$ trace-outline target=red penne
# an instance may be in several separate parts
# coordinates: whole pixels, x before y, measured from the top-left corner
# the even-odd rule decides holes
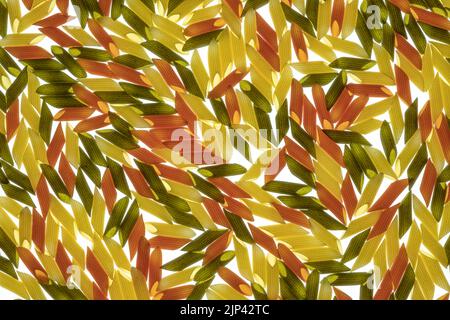
[[[151,83],[150,82],[144,74],[137,71],[136,70],[126,66],[113,62],[109,62],[108,65],[110,69],[114,74],[117,77],[141,86],[147,87],[151,87]]]
[[[258,40],[259,46],[258,51],[261,55],[272,67],[275,71],[279,72],[280,70],[280,61],[278,53],[269,45],[263,37],[258,34]]]
[[[109,125],[110,123],[109,118],[107,114],[102,114],[97,116],[86,119],[81,121],[74,127],[74,131],[78,133],[81,133],[99,129]]]
[[[150,257],[149,266],[149,285],[150,293],[156,292],[160,282],[162,274],[161,266],[162,264],[162,253],[160,248],[156,246],[156,248],[152,250]]]
[[[195,286],[193,285],[182,285],[184,286],[173,287],[157,293],[155,297],[156,300],[182,300],[187,298],[192,292]]]

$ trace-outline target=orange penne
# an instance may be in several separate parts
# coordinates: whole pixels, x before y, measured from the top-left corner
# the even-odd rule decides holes
[[[86,268],[92,276],[99,287],[99,288],[104,295],[107,295],[109,284],[109,278],[106,272],[100,262],[99,262],[90,248],[87,248],[86,261]]]
[[[257,11],[256,13],[256,26],[258,34],[263,38],[264,38],[268,45],[270,45],[272,49],[276,52],[278,51],[278,40],[277,35],[275,31]]]
[[[301,125],[302,121],[303,113],[303,88],[299,81],[295,79],[293,79],[291,83],[290,107],[290,116],[297,124]]]
[[[65,143],[65,139],[63,130],[61,124],[62,123],[59,123],[51,141],[48,146],[47,152],[47,156],[49,164],[53,167],[55,165],[63,149]]]
[[[45,177],[42,173],[41,175],[36,186],[36,196],[38,200],[41,211],[45,219],[49,211],[50,205],[50,194]]]
[[[166,83],[176,91],[184,92],[185,88],[183,84],[177,75],[173,70],[171,66],[167,61],[160,59],[155,59],[154,57],[153,62]]]
[[[107,64],[94,61],[85,59],[78,59],[76,60],[85,71],[91,74],[96,75],[103,77],[110,78],[117,78],[117,77],[111,70]]]
[[[426,103],[420,112],[418,118],[419,129],[421,134],[422,141],[426,141],[432,130],[432,117],[431,112],[430,101],[427,101]]]
[[[43,28],[48,27],[57,27],[64,24],[69,21],[73,20],[74,18],[73,16],[69,16],[65,14],[61,13],[57,13],[41,20],[33,24]]]
[[[291,27],[291,38],[296,56],[300,62],[304,62],[308,61],[308,52],[302,29],[296,24],[292,22]]]
[[[229,74],[209,92],[208,97],[210,99],[216,99],[221,97],[224,96],[229,87],[233,87],[238,83],[245,77],[248,72],[249,71],[243,71],[236,69]]]
[[[229,269],[225,267],[220,267],[218,270],[218,275],[228,284],[237,291],[243,294],[243,295],[250,296],[252,295],[252,290],[250,286],[240,277],[232,271]]]
[[[87,23],[89,29],[100,44],[115,57],[119,55],[119,50],[113,40],[98,22],[92,19],[89,19]]]
[[[347,109],[353,98],[353,94],[346,88],[344,88],[338,98],[334,104],[331,109],[330,116],[333,123],[337,122],[342,116]]]
[[[353,94],[361,96],[378,97],[389,97],[393,95],[391,91],[389,89],[384,86],[380,85],[358,84],[348,84],[347,87],[349,91]]]
[[[128,245],[129,249],[130,259],[133,260],[137,252],[139,246],[139,242],[141,238],[145,236],[145,226],[142,215],[139,215],[139,216],[129,236],[128,241]]]
[[[450,22],[447,17],[428,11],[422,9],[414,6],[410,8],[410,11],[414,18],[419,21],[441,29],[448,30],[450,30]]]
[[[395,77],[397,89],[397,93],[398,95],[406,104],[411,105],[412,103],[410,86],[410,82],[408,77],[404,71],[396,65],[394,67],[395,73]]]
[[[251,198],[251,196],[246,192],[234,183],[232,182],[228,179],[224,177],[218,177],[214,178],[209,178],[207,179],[222,191],[231,197],[236,198]]]
[[[86,132],[94,130],[99,129],[108,125],[110,124],[109,119],[107,114],[102,114],[97,116],[86,119],[81,121],[74,127],[74,131],[78,133]]]
[[[279,258],[279,254],[274,239],[263,231],[258,228],[254,227],[252,224],[248,223],[249,228],[252,234],[254,241],[259,245],[275,256]]]
[[[153,249],[150,255],[149,264],[149,270],[148,275],[149,273],[148,281],[149,285],[150,293],[152,293],[157,290],[157,288],[161,279],[162,273],[161,267],[162,263],[162,253],[160,247],[155,247],[157,248]]]
[[[113,177],[109,168],[107,168],[104,173],[101,182],[101,188],[107,209],[110,214],[116,202],[117,197],[117,193],[114,182]]]
[[[355,211],[357,204],[357,198],[350,177],[351,176],[347,173],[343,181],[341,188],[341,192],[344,203],[348,217],[351,221],[351,219]]]
[[[232,237],[232,233],[229,229],[228,231],[215,240],[209,245],[205,251],[205,254],[203,258],[203,265],[207,264],[224,252],[228,247],[231,241]]]
[[[27,268],[35,277],[39,282],[43,284],[48,283],[49,279],[47,273],[40,263],[39,262],[31,252],[31,251],[25,248],[21,247],[17,247],[17,253],[21,260]]]
[[[321,130],[318,130],[318,136],[319,144],[341,167],[345,167],[345,164],[344,164],[342,152],[339,146],[331,139]]]
[[[34,46],[30,45],[31,46],[21,46],[17,47],[15,46],[5,47],[5,51],[6,49],[10,54],[14,56],[18,59],[20,60],[51,59],[52,55],[44,49],[38,46]]]
[[[324,186],[319,183],[316,183],[317,193],[318,196],[321,202],[343,223],[345,223],[344,212],[344,208],[340,201],[333,196]]]
[[[279,257],[281,258],[289,269],[301,279],[304,281],[306,281],[308,277],[309,273],[307,268],[306,267],[300,260],[287,246],[282,243],[279,243],[278,246]]]
[[[418,70],[422,70],[422,59],[420,53],[401,35],[397,33],[395,33],[395,46],[399,52],[400,51]]]
[[[77,47],[82,46],[81,43],[71,37],[61,30],[56,27],[42,27],[44,28],[39,28],[39,30],[58,44],[62,47]]]
[[[147,279],[149,270],[149,266],[150,246],[149,241],[143,236],[139,239],[137,253],[136,268],[141,271],[141,272],[146,279]]]
[[[302,211],[293,209],[276,203],[272,203],[272,206],[276,209],[283,219],[289,222],[308,228],[310,228],[310,225],[309,220],[305,214]]]
[[[303,125],[305,129],[311,137],[315,140],[317,136],[317,125],[316,121],[317,116],[317,112],[313,105],[312,104],[304,94],[303,99]]]
[[[189,243],[189,239],[176,238],[172,238],[163,236],[157,236],[150,239],[149,240],[150,246],[153,247],[158,247],[164,250],[175,250]]]
[[[429,205],[431,198],[437,179],[437,172],[431,160],[432,159],[428,159],[424,172],[420,187],[420,191],[424,199],[427,206]]]
[[[222,209],[219,204],[215,201],[209,198],[203,198],[203,203],[207,211],[211,218],[215,223],[223,226],[227,228],[231,228],[231,226]]]
[[[331,31],[333,36],[336,37],[339,35],[342,27],[345,9],[345,1],[343,0],[334,0],[333,4],[331,20]]]
[[[217,30],[221,29],[225,24],[225,20],[221,18],[214,18],[202,21],[192,24],[188,26],[184,29],[184,34],[189,37],[197,36],[203,34]]]
[[[156,300],[160,299],[163,300],[179,300],[186,299],[192,292],[195,286],[193,285],[183,285],[185,286],[181,286],[168,289],[165,290],[157,293],[155,297]]]
[[[369,212],[371,211],[375,211],[384,209],[388,209],[389,207],[403,191],[408,185],[408,179],[403,179],[395,181],[389,185],[385,191],[378,199],[368,210]]]
[[[398,204],[388,208],[384,209],[377,221],[370,231],[370,232],[367,238],[368,240],[373,238],[374,237],[383,233],[388,229],[391,222],[394,216],[400,205]]]
[[[231,86],[226,90],[225,97],[225,103],[228,113],[229,117],[231,120],[232,124],[239,124],[241,119],[240,110],[238,100],[235,92],[233,88]]]
[[[45,221],[43,217],[33,208],[32,213],[32,240],[35,245],[39,250],[41,252],[45,252]]]

